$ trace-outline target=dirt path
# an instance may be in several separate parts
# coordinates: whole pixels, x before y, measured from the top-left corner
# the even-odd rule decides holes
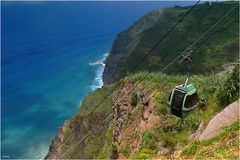
[[[217,115],[213,117],[209,123],[206,128],[199,137],[198,139],[201,140],[206,140],[215,136],[221,133],[221,127],[232,124],[234,122],[238,120],[239,120],[239,110],[240,106],[239,105],[239,101],[236,101],[228,106],[221,112],[217,114]]]

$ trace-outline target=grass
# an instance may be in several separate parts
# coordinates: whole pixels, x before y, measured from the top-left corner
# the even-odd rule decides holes
[[[198,90],[199,102],[198,108],[196,109],[185,118],[181,119],[170,114],[169,112],[169,108],[166,103],[168,95],[173,87],[180,84],[184,81],[185,77],[180,75],[178,76],[168,75],[156,73],[149,73],[149,76],[142,82],[141,81],[146,74],[148,74],[147,72],[141,72],[130,77],[126,81],[132,81],[139,84],[140,88],[144,88],[145,93],[146,92],[153,87],[160,83],[150,95],[155,98],[156,103],[155,110],[161,118],[160,124],[154,129],[143,133],[141,148],[140,152],[134,155],[133,158],[147,158],[151,155],[141,151],[147,149],[154,151],[158,148],[156,147],[159,142],[163,143],[163,147],[167,147],[172,153],[184,147],[192,141],[189,138],[189,136],[196,131],[200,123],[203,122],[204,125],[207,125],[208,123],[215,114],[223,109],[222,106],[219,106],[219,96],[218,94],[222,88],[222,86],[236,77],[236,68],[231,74],[224,72],[220,74],[208,76],[196,75],[192,76],[189,82],[194,84]],[[225,106],[231,102],[237,100],[238,98],[236,95],[232,100],[227,102]],[[193,144],[192,148],[193,150],[195,146]],[[239,88],[237,88],[237,92],[239,92]]]
[[[119,151],[121,154],[122,152],[125,157],[129,157],[132,151],[130,144],[126,144],[125,146],[121,146],[121,148],[119,148]]]
[[[63,141],[63,149],[69,148],[77,142],[91,130],[97,125],[101,123],[103,118],[112,112],[112,94],[106,99],[98,106],[98,105],[107,95],[112,89],[114,85],[110,85],[96,90],[86,97],[79,108],[78,112],[70,121],[70,127],[65,129]],[[78,158],[97,158],[95,157],[104,158],[108,158],[108,151],[110,150],[109,146],[111,145],[112,135],[112,129],[108,126],[111,124],[106,122],[105,124],[101,126],[81,143],[74,147],[72,151],[65,157]],[[99,107],[92,113],[90,117],[86,117],[90,114],[89,113],[97,106]]]
[[[239,132],[240,122],[238,121],[233,124],[229,126],[224,127],[223,129],[223,133],[208,140],[202,141],[197,141],[193,142],[184,149],[183,150],[180,155],[183,158],[188,158],[186,159],[192,158],[196,158],[207,159],[211,158],[218,159],[238,159],[240,155],[239,152]]]
[[[191,70],[195,75],[190,78],[190,82],[194,84],[198,90],[199,100],[199,107],[191,113],[184,119],[178,118],[170,114],[166,101],[171,90],[175,86],[184,82],[185,77],[181,75],[171,75],[176,73],[180,74],[184,73],[184,68],[178,63],[173,64],[167,71],[168,75],[157,73],[160,70],[176,57],[197,38],[235,5],[238,2],[215,3],[210,7],[207,3],[197,6],[174,30],[163,42],[160,47],[155,48],[140,65],[137,65],[146,55],[151,47],[159,41],[159,37],[163,37],[170,28],[185,14],[189,7],[177,7],[153,11],[149,14],[143,17],[127,30],[120,33],[113,45],[111,53],[107,59],[106,72],[110,70],[115,75],[108,74],[112,78],[119,77],[132,69],[136,66],[135,74],[129,77],[125,82],[131,81],[138,85],[145,93],[155,86],[156,86],[150,96],[155,100],[156,104],[154,109],[161,119],[160,124],[154,128],[143,133],[142,138],[142,143],[139,152],[132,155],[129,143],[119,150],[127,157],[134,159],[146,159],[156,155],[159,143],[168,148],[172,153],[180,150],[189,144],[189,146],[182,152],[182,156],[188,158],[208,158],[212,157],[217,159],[226,158],[236,158],[238,153],[238,140],[237,136],[239,128],[239,122],[233,125],[225,128],[224,133],[208,141],[200,142],[191,142],[188,137],[197,130],[199,124],[202,122],[206,125],[215,114],[223,109],[223,107],[239,98],[239,65],[234,71],[232,75],[226,76],[226,74],[208,75],[211,73],[215,73],[223,69],[221,65],[227,62],[233,62],[238,57],[239,41],[239,15],[237,14],[230,19],[229,24],[220,23],[216,30],[209,32],[206,37],[193,47],[194,53],[194,57]],[[117,84],[104,86],[104,87],[93,92],[85,98],[75,117],[71,119],[71,128],[67,129],[64,135],[64,146],[63,150],[70,147],[81,139],[93,126],[86,120],[82,121],[97,105],[98,107],[93,113],[93,120],[97,120],[97,115],[107,115],[112,112],[112,100],[115,96],[111,94],[106,100],[102,101]],[[82,143],[75,147],[70,158],[79,158],[83,159],[95,158],[104,159],[108,158],[110,150],[118,151],[116,147],[111,147],[113,128],[107,123],[100,127]],[[139,104],[137,94],[131,96],[132,106],[136,106]],[[127,114],[126,126],[134,120],[135,115]],[[70,139],[66,140],[73,132],[72,128],[78,128]],[[184,39],[175,43],[185,33]],[[196,20],[200,20],[198,25],[192,26],[196,23]],[[197,47],[202,44],[204,45],[196,51]],[[201,19],[203,13],[208,13]],[[203,44],[205,39],[208,43]],[[215,33],[219,33],[215,38]],[[132,133],[137,137],[137,133]],[[192,31],[188,31],[190,27]]]
[[[236,136],[233,132],[233,139],[229,139],[232,137],[226,137],[228,132],[231,136],[234,127],[225,129],[226,133],[222,138],[203,143],[199,142],[191,142],[189,136],[196,131],[200,123],[202,122],[206,125],[215,114],[223,109],[219,104],[218,93],[222,92],[222,85],[232,80],[230,79],[236,76],[235,71],[231,74],[227,74],[224,72],[220,74],[209,76],[195,75],[190,78],[190,82],[194,84],[198,90],[199,99],[200,99],[199,107],[183,119],[176,117],[169,113],[169,109],[166,102],[168,95],[173,87],[182,83],[185,77],[180,75],[175,75],[177,76],[156,73],[152,73],[140,83],[138,87],[143,89],[144,94],[145,93],[154,86],[158,85],[153,91],[150,96],[155,99],[156,104],[154,110],[160,117],[161,121],[156,127],[144,132],[142,136],[142,141],[139,152],[133,154],[130,144],[121,145],[121,148],[115,148],[118,152],[123,154],[125,157],[133,159],[145,159],[158,156],[157,153],[159,149],[159,143],[169,150],[167,154],[181,151],[181,149],[187,147],[181,155],[188,158],[196,157],[199,158],[205,158],[211,155],[207,150],[208,146],[214,145],[210,142],[220,141],[214,152],[213,156],[217,158],[230,157],[226,155],[231,153],[233,158],[236,157]],[[107,159],[112,149],[112,132],[113,128],[108,123],[98,129],[82,143],[78,146],[70,153],[73,158],[92,158]],[[88,121],[84,121],[80,124],[82,118],[86,116],[89,113],[92,106],[92,102],[98,102],[101,98],[105,97],[106,90],[111,90],[112,85],[106,88],[97,90],[91,94],[83,101],[82,106],[79,110],[79,114],[71,120],[71,126],[72,128],[79,127],[78,131],[74,133],[74,136],[68,140],[65,139],[73,132],[71,128],[67,129],[64,135],[64,143],[65,148],[69,148],[75,142],[79,140],[79,135],[85,135],[92,127]],[[111,112],[112,108],[111,100],[110,98],[96,110],[93,115],[99,115],[100,112],[105,115]],[[129,77],[122,83],[133,82],[136,84],[141,81],[148,72],[141,72]],[[134,114],[129,114],[123,128],[130,125],[132,121],[136,118]],[[136,95],[132,95],[132,105],[137,106],[139,102]],[[233,146],[233,149],[223,143],[228,139]],[[204,146],[202,150],[198,149]],[[225,150],[224,147],[228,147]]]
[[[64,136],[63,143],[68,144],[69,144],[68,141],[68,140],[72,133],[73,132],[71,128],[67,128],[64,134]]]
[[[99,153],[98,154],[97,159],[106,159],[108,158],[110,153],[109,153],[111,149],[112,142],[113,130],[111,126],[110,126],[106,132],[105,137],[105,142],[103,142],[104,144],[102,148],[101,148]]]
[[[108,96],[108,93],[110,93],[113,87],[113,85],[109,85],[102,88],[98,89],[91,93],[86,97],[82,103],[82,104],[78,111],[78,115],[83,116],[85,116],[89,114],[93,109],[97,107],[97,109],[93,112],[110,113],[112,110],[112,94]],[[101,100],[105,99],[104,101]]]
[[[156,155],[156,151],[154,150],[150,150],[152,149],[144,148],[146,149],[141,149],[139,153],[133,155],[128,159],[149,159],[147,158],[154,156],[152,155]]]
[[[237,64],[234,69],[232,73],[233,74],[229,74],[226,80],[220,88],[218,93],[219,99],[219,105],[224,106],[227,104],[232,103],[234,101],[239,98],[239,66],[239,62],[238,60]]]
[[[155,143],[157,138],[155,136],[151,131],[145,131],[142,136],[142,140],[141,149],[147,148],[152,150],[156,150],[157,148],[157,144]]]

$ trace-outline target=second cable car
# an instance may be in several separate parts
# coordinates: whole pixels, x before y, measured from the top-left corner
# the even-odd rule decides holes
[[[187,116],[187,114],[196,108],[198,100],[197,91],[193,84],[188,84],[190,65],[191,60],[190,55],[189,53],[188,54],[184,56],[181,62],[186,62],[189,64],[188,67],[188,72],[187,77],[184,84],[177,86],[172,90],[170,94],[167,102],[171,110],[171,113],[177,116],[182,118]],[[192,52],[192,51],[190,52],[191,54]]]

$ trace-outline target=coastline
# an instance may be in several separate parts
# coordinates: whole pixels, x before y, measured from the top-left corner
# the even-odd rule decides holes
[[[9,84],[6,84],[6,93],[5,97],[9,100],[4,103],[8,105],[6,108],[7,114],[13,121],[3,119],[6,123],[6,129],[3,146],[3,153],[7,154],[11,153],[11,158],[19,156],[25,158],[42,155],[38,150],[41,150],[43,141],[47,143],[53,139],[47,140],[50,134],[55,135],[56,130],[62,123],[62,121],[67,120],[65,117],[74,115],[72,108],[75,110],[82,102],[79,97],[86,97],[80,92],[93,91],[103,86],[103,72],[105,69],[105,63],[95,65],[88,67],[93,69],[89,83],[83,83],[86,75],[80,76],[78,68],[80,63],[77,58],[84,61],[85,68],[89,61],[85,61],[81,54],[76,54],[88,52],[94,55],[93,48],[99,48],[100,44],[105,42],[105,38],[115,35],[126,28],[144,14],[158,6],[162,7],[162,4],[158,3],[150,5],[142,4],[129,4],[130,6],[126,8],[126,4],[122,5],[118,4],[114,5],[109,8],[110,17],[102,12],[102,8],[105,8],[106,4],[102,6],[80,5],[76,7],[71,4],[61,5],[47,4],[30,5],[26,3],[20,7],[16,7],[10,4],[7,9],[13,13],[19,14],[10,14],[4,17],[10,19],[18,19],[19,16],[24,16],[24,12],[18,11],[29,11],[29,17],[19,24],[31,28],[26,32],[9,32],[10,35],[16,35],[15,41],[6,41],[10,44],[14,44],[12,48],[19,50],[19,54],[24,53],[24,57],[17,54],[16,62],[11,60],[15,53],[8,49],[10,52],[3,51],[9,62],[13,62],[7,66],[18,65],[6,69],[7,73],[12,74],[18,78],[12,78],[6,75]],[[41,8],[45,8],[44,16],[49,14],[54,15],[57,13],[57,17],[63,17],[58,21],[49,21],[52,25],[46,25],[46,19],[39,19],[35,17],[43,14]],[[101,21],[95,25],[88,25],[85,20],[87,15],[92,15],[92,9],[98,16],[96,17],[86,18],[95,22],[106,18],[108,23],[117,20],[113,25],[109,25]],[[5,23],[8,30],[18,31],[18,25],[10,23]],[[30,141],[21,148],[17,147],[14,143],[21,144],[25,143],[28,139],[29,133],[32,137],[31,142]],[[12,42],[29,42],[25,45],[16,45]],[[100,53],[99,58],[101,58],[105,50],[101,49],[96,51]],[[21,109],[22,113],[14,109],[21,104]],[[39,27],[35,27],[35,23],[28,23],[38,20]],[[48,125],[44,124],[46,120],[40,117],[48,118]],[[56,6],[61,12],[54,12]],[[67,32],[63,32],[62,28],[58,26],[63,26]],[[54,32],[48,32],[52,27],[54,27]],[[39,50],[37,41],[42,46]],[[83,36],[87,33],[91,33],[90,36]],[[42,25],[46,30],[40,30]],[[40,56],[45,61],[39,61]],[[91,48],[86,47],[90,42]],[[38,65],[30,62],[39,62]],[[71,65],[67,71],[66,66]],[[132,9],[132,5],[135,9],[133,13]],[[101,33],[107,33],[106,37]],[[59,68],[64,69],[61,73]],[[95,33],[97,35],[95,40],[94,38]],[[121,9],[125,9],[124,14]],[[7,36],[7,30],[4,30]],[[27,130],[30,125],[31,129]],[[48,58],[50,54],[52,58]],[[49,20],[52,20],[50,15]],[[73,20],[69,21],[70,17]],[[86,12],[86,16],[78,16],[85,15]],[[18,58],[21,58],[18,62]]]
[[[89,86],[93,92],[95,90],[98,88],[100,88],[104,85],[103,80],[103,74],[105,67],[105,61],[107,57],[109,54],[109,52],[105,52],[107,53],[104,53],[100,59],[95,62],[89,62],[89,65],[93,67],[96,67],[96,71],[95,71],[96,73],[94,74],[96,74],[91,86]]]
[[[87,86],[91,88],[91,91],[94,91],[99,88],[102,88],[103,84],[104,86],[103,79],[103,74],[105,66],[105,61],[107,57],[109,54],[109,52],[107,52],[103,54],[102,57],[95,62],[89,62],[89,65],[95,68],[95,77],[92,82],[92,84],[93,85]],[[47,150],[41,151],[41,156],[36,156],[36,160],[37,159],[43,160],[46,155],[47,155],[49,151],[48,152],[48,147]],[[84,100],[81,100],[78,106],[80,107],[83,101]],[[42,158],[37,158],[40,157]]]
[[[93,81],[92,80],[92,84],[93,85],[87,86],[91,88],[91,91],[94,91],[99,88],[102,88],[104,84],[103,81],[103,74],[105,67],[105,61],[109,54],[109,52],[107,52],[103,54],[102,57],[95,62],[89,62],[89,65],[95,68],[95,77]],[[49,150],[48,148],[47,152],[43,151],[41,153],[42,157],[38,159],[43,160],[48,155],[49,151]],[[63,125],[62,130],[64,130],[66,122],[68,121],[68,119],[66,120],[65,121]],[[79,108],[82,104],[83,100],[81,100],[79,104]]]

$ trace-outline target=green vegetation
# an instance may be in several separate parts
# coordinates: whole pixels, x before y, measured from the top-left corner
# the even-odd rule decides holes
[[[98,89],[95,91],[91,93],[86,97],[82,103],[82,104],[78,111],[78,114],[82,116],[88,115],[96,106],[98,106],[96,110],[93,112],[97,113],[96,112],[106,113],[106,114],[111,112],[112,110],[112,95],[109,96],[105,99],[105,98],[110,91],[112,90],[113,86],[114,85],[110,85],[108,86],[103,87],[105,88]],[[102,101],[104,98],[105,100],[102,102]],[[98,104],[100,104],[101,102],[101,105]]]
[[[176,153],[189,145],[184,151],[182,156],[191,157],[206,158],[211,155],[206,155],[205,152],[208,148],[207,144],[213,145],[213,143],[192,142],[189,138],[197,129],[201,121],[206,125],[213,116],[218,112],[224,108],[219,105],[219,95],[222,90],[223,84],[230,82],[236,82],[236,71],[238,66],[231,73],[223,71],[224,72],[218,74],[209,76],[195,75],[190,78],[189,82],[192,83],[196,86],[200,100],[199,107],[194,111],[188,115],[185,119],[181,119],[170,114],[166,101],[171,90],[175,86],[183,83],[185,76],[177,75],[176,76],[157,73],[151,73],[146,77],[147,72],[140,72],[129,77],[122,83],[133,82],[139,84],[138,88],[143,88],[143,92],[145,93],[153,87],[157,85],[149,97],[154,98],[156,103],[154,107],[155,112],[160,116],[161,120],[159,124],[154,128],[145,131],[142,135],[142,141],[139,152],[133,154],[132,151],[131,144],[125,144],[120,148],[112,147],[112,132],[113,128],[107,123],[103,126],[98,127],[98,129],[74,150],[70,155],[74,158],[97,158],[104,159],[109,158],[110,152],[120,153],[128,158],[135,159],[142,159],[153,158],[159,156],[157,153],[161,147],[168,150],[164,153],[160,153],[160,156],[167,156],[172,153]],[[104,89],[98,89],[84,100],[82,106],[84,107],[80,109],[79,114],[71,120],[71,127],[66,129],[64,136],[64,140],[65,148],[68,148],[86,134],[107,115],[105,111],[111,112],[112,103],[106,103],[98,109],[98,112],[94,112],[93,117],[88,121],[82,120],[89,111],[91,102],[96,100],[100,97],[104,97],[105,93]],[[213,158],[225,158],[228,153],[233,153],[233,157],[236,157],[236,140],[230,136],[228,139],[233,146],[233,150],[228,148],[224,149],[224,143],[226,139],[214,139],[212,142],[219,140],[219,146],[214,153]],[[134,114],[128,114],[126,122],[124,122],[123,128],[125,128],[131,124],[137,116]],[[137,96],[132,95],[132,105],[138,106]],[[226,129],[226,136],[234,130],[230,129]],[[68,140],[66,137],[74,132],[74,136]],[[237,100],[237,95],[235,98],[231,97],[231,102]],[[77,132],[71,129],[79,126]],[[239,87],[233,92],[235,93],[239,93]],[[133,135],[137,137],[139,136],[134,131]],[[221,95],[224,100],[229,98]],[[198,149],[204,146],[202,150]],[[96,99],[95,96],[99,96]]]
[[[147,148],[152,150],[156,150],[157,148],[157,146],[155,142],[156,142],[156,138],[154,134],[153,133],[149,131],[145,131],[142,136],[142,141],[141,148],[144,149],[142,148]]]
[[[138,101],[138,97],[136,93],[134,93],[131,98],[131,105],[135,107],[137,105]]]
[[[112,111],[112,95],[108,96],[108,98],[102,103],[98,107],[89,117],[89,113],[106,97],[106,94],[112,90],[113,85],[109,85],[104,87],[105,88],[98,89],[85,98],[80,107],[78,112],[75,117],[70,120],[69,126],[64,129],[63,138],[63,142],[62,146],[63,150],[74,147],[72,151],[68,153],[65,157],[71,157],[76,159],[81,158],[97,158],[95,157],[104,158],[108,158],[110,148],[112,139],[112,128],[108,125],[110,125],[109,120],[101,126],[100,124]],[[80,141],[90,130],[99,125],[100,125],[93,133],[82,142],[73,147],[79,140]]]
[[[67,128],[64,134],[64,136],[63,143],[68,144],[69,144],[68,141],[69,136],[70,137],[73,131],[71,128]]]
[[[191,7],[178,7],[161,10],[155,15],[160,18],[152,22],[154,23],[150,28],[143,30],[139,34],[139,27],[137,27],[138,22],[132,26],[127,30],[119,34],[119,35],[115,41],[111,52],[106,64],[106,70],[104,73],[104,82],[108,83],[125,75],[128,71],[131,72],[136,65],[138,67],[133,71],[136,73],[140,71],[159,71],[183,51],[195,40],[214,24],[234,6],[238,4],[238,2],[226,2],[222,3],[214,3],[211,5],[207,3],[199,5],[191,11],[189,15],[172,31],[162,43],[149,54],[148,52],[168,31],[187,11]],[[236,8],[230,19],[225,19],[212,30],[192,48],[194,52],[194,57],[191,69],[193,74],[200,74],[204,75],[218,72],[222,70],[221,66],[227,62],[233,62],[238,56],[239,33],[238,29],[239,21],[239,16]],[[183,68],[181,68],[179,63],[176,63],[165,72],[173,74],[179,73],[183,74],[184,72]],[[136,45],[123,45],[125,40],[130,44],[138,42]],[[144,18],[149,16],[145,16],[140,20],[144,22]],[[141,60],[145,57],[148,57],[143,61]],[[185,37],[180,40],[181,36]]]
[[[181,152],[180,156],[184,158],[195,158],[200,159],[198,158],[205,159],[209,158],[220,159],[239,159],[239,136],[240,122],[238,121],[231,125],[223,128],[223,133],[217,136],[205,141],[197,141],[193,142],[189,145]]]
[[[140,85],[138,86],[144,89],[145,93],[153,87],[160,83],[153,91],[150,96],[155,99],[156,104],[154,109],[161,118],[160,124],[151,130],[146,130],[142,135],[142,141],[139,152],[133,154],[132,151],[131,144],[126,144],[118,148],[112,148],[112,134],[113,128],[107,124],[103,127],[98,128],[96,132],[85,140],[83,145],[79,146],[82,150],[75,150],[72,154],[74,158],[82,158],[83,154],[88,156],[84,158],[96,158],[104,159],[109,158],[110,152],[116,150],[115,152],[123,154],[126,157],[133,159],[147,159],[156,156],[160,146],[168,150],[164,154],[163,152],[162,156],[168,155],[170,153],[177,152],[189,145],[183,152],[183,156],[205,158],[208,156],[202,153],[206,152],[203,148],[200,153],[199,149],[202,145],[211,144],[213,143],[191,142],[189,136],[196,131],[201,121],[206,125],[213,116],[218,112],[223,109],[219,104],[219,100],[228,99],[227,104],[238,99],[236,95],[239,91],[239,86],[234,91],[230,90],[233,96],[229,99],[228,94],[219,94],[222,93],[232,85],[239,85],[236,82],[238,76],[237,69],[239,66],[238,64],[231,73],[225,71],[216,75],[205,76],[199,75],[195,75],[191,77],[189,82],[194,84],[198,90],[199,99],[200,99],[199,107],[194,111],[188,115],[185,119],[181,119],[170,114],[166,101],[171,90],[175,86],[183,83],[185,76],[179,75],[169,75],[151,72],[147,77],[145,77],[148,72],[140,72],[129,77],[122,83],[133,82]],[[94,101],[97,102],[100,98],[105,96],[105,92],[106,88],[103,89],[99,89],[92,93],[83,101],[82,108],[80,108],[78,116],[85,117],[91,108],[89,104]],[[97,117],[93,117],[94,121],[99,122],[102,120],[98,117],[108,115],[104,112],[111,113],[111,99],[105,103],[93,114]],[[83,121],[80,129],[81,131],[81,135],[84,135],[93,127],[89,121]],[[223,151],[222,148],[225,147],[222,143],[218,149],[217,147],[214,157],[218,158],[223,157],[230,151],[227,149]],[[64,142],[68,148],[75,139],[66,140],[65,138],[73,132],[71,128],[69,128],[65,131],[64,138]],[[127,116],[127,120],[124,124],[123,128],[126,128],[137,117],[133,114],[129,113]],[[131,98],[131,102],[133,106],[137,106],[139,104],[137,94],[133,94]],[[80,121],[78,117],[75,117],[71,122],[72,127],[76,127]],[[227,129],[228,133],[232,132],[232,129]],[[234,139],[233,145],[236,147]],[[214,138],[211,142],[215,142]],[[206,145],[204,149],[208,149]],[[80,133],[75,133],[76,135]]]
[[[130,159],[147,159],[152,156],[156,154],[156,152],[150,149],[142,149],[140,152],[130,157]]]
[[[233,71],[227,78],[220,89],[218,94],[219,98],[219,104],[222,106],[224,106],[231,103],[235,101],[239,98],[239,68],[239,60]]]
[[[136,127],[128,138],[132,136],[134,139],[118,146],[112,145],[113,127],[109,121],[99,126],[103,119],[112,112],[113,100],[118,92],[113,93],[105,99],[108,94],[118,83],[110,85],[106,85],[102,88],[98,89],[85,98],[75,117],[70,120],[70,125],[64,130],[63,137],[62,151],[70,148],[96,127],[98,128],[88,137],[84,141],[80,143],[67,155],[63,158],[88,159],[98,158],[101,159],[107,159],[111,155],[116,156],[120,154],[126,158],[137,159],[142,159],[153,158],[159,156],[165,156],[182,151],[180,156],[187,158],[213,158],[217,159],[226,158],[237,158],[238,146],[239,122],[224,128],[224,133],[207,141],[197,142],[192,142],[190,136],[195,133],[200,123],[206,125],[216,113],[222,110],[226,105],[239,99],[239,61],[232,73],[223,70],[222,65],[231,62],[235,62],[238,57],[239,41],[239,18],[237,12],[233,13],[233,17],[229,19],[228,23],[221,22],[216,28],[207,34],[197,45],[193,47],[194,53],[194,57],[191,69],[193,76],[191,76],[189,82],[194,84],[197,89],[199,100],[198,108],[191,113],[186,118],[181,119],[169,113],[169,108],[166,102],[170,92],[175,86],[183,83],[186,77],[182,75],[184,68],[178,62],[169,67],[164,74],[158,72],[192,43],[196,39],[234,6],[237,2],[224,2],[211,5],[207,3],[197,6],[167,38],[159,47],[155,48],[145,61],[142,62],[135,72],[122,82],[119,89],[127,82],[133,83],[145,93],[154,88],[147,97],[151,99],[154,114],[158,115],[160,120],[159,124],[150,129],[146,130],[140,135],[137,129],[138,125],[133,123],[138,123],[141,119],[143,115],[144,107],[139,101],[137,94],[133,92],[130,102],[131,106],[134,107],[134,111],[127,114],[120,130],[124,130],[132,124]],[[116,80],[119,80],[121,76],[138,64],[147,53],[152,46],[175,24],[177,20],[185,14],[189,7],[176,7],[162,10],[155,10],[146,15],[128,29],[120,33],[115,41],[110,55],[109,55],[104,73],[104,82],[108,84]],[[141,139],[137,154],[132,147],[132,142],[140,137]],[[184,38],[177,42],[184,33]],[[198,24],[195,20],[199,20]],[[163,153],[161,149],[165,150]],[[98,106],[96,110],[94,108]]]
[[[154,130],[144,132],[142,139],[141,149],[139,153],[135,154],[134,156],[139,156],[143,158],[149,158],[150,154],[147,154],[141,151],[147,149],[147,150],[156,151],[157,144],[160,142],[164,148],[168,148],[169,152],[173,152],[177,151],[187,145],[190,141],[189,136],[196,131],[201,121],[206,125],[213,116],[223,108],[217,104],[219,104],[219,92],[222,88],[223,84],[230,83],[235,80],[239,80],[236,77],[236,70],[237,66],[232,73],[225,74],[226,72],[215,75],[207,76],[195,75],[191,77],[189,82],[194,84],[197,88],[200,101],[199,106],[196,110],[189,114],[186,118],[182,119],[174,116],[169,113],[169,109],[166,102],[168,95],[173,87],[180,84],[184,82],[185,77],[154,73],[149,73],[149,76],[141,82],[143,78],[148,72],[142,72],[134,75],[126,81],[132,81],[136,83],[140,83],[139,85],[144,87],[145,93],[154,86],[156,86],[159,82],[159,84],[150,96],[155,98],[157,104],[155,107],[155,109],[161,118],[161,121],[157,128],[153,129]],[[235,96],[231,98],[231,102],[235,101],[240,97]],[[239,93],[239,87],[233,92],[235,93]],[[222,95],[223,99],[229,98]],[[239,85],[238,82],[234,84]]]
[[[126,145],[120,148],[119,152],[122,153],[123,153],[123,155],[127,157],[130,156],[131,152],[132,152],[131,148],[129,144],[126,144]]]
[[[131,159],[147,159],[149,156],[149,154],[148,154],[143,151],[142,151],[137,154],[131,157]]]
[[[99,153],[97,157],[97,159],[108,159],[108,158],[110,154],[111,153],[109,153],[112,148],[111,149],[112,142],[113,130],[111,126],[110,126],[106,132],[105,141],[103,142],[104,144],[102,148],[101,148]]]

